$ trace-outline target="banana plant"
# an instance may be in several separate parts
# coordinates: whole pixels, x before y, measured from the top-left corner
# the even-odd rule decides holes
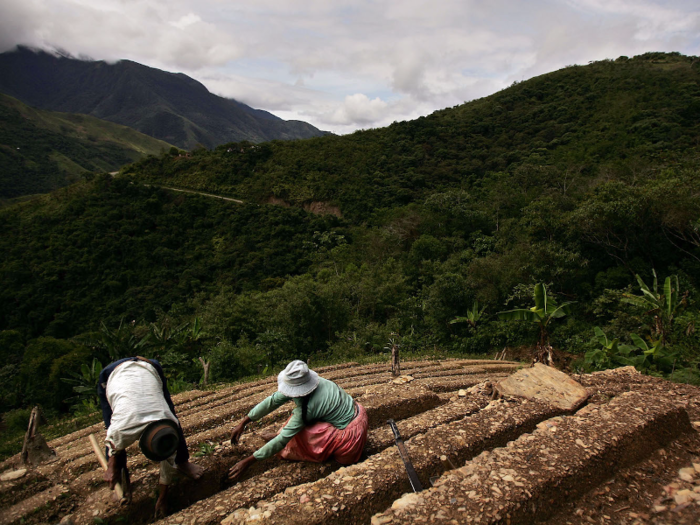
[[[637,348],[642,351],[641,357],[641,369],[647,369],[655,366],[660,371],[667,372],[671,372],[677,357],[675,353],[668,352],[662,340],[651,341],[651,345],[648,345],[647,342],[636,334],[630,334],[630,337]]]
[[[645,310],[647,314],[651,314],[653,318],[652,332],[659,336],[662,346],[666,345],[676,314],[686,306],[687,302],[686,295],[679,297],[679,281],[676,275],[666,277],[663,288],[659,289],[656,271],[652,269],[653,281],[651,289],[638,275],[635,276],[643,295],[623,294],[623,302],[636,306]]]
[[[637,367],[641,366],[645,359],[645,356],[639,356],[635,355],[635,347],[628,345],[620,344],[617,338],[610,340],[606,335],[599,327],[595,327],[594,330],[596,339],[602,347],[587,352],[584,357],[585,363],[593,369],[600,370],[630,365]]]
[[[132,357],[138,355],[140,350],[150,345],[151,333],[140,339],[135,336],[130,326],[124,324],[124,319],[122,318],[116,331],[110,330],[103,321],[101,323],[99,344],[106,349],[110,357],[113,361],[127,357]]]
[[[539,336],[538,349],[544,349],[549,347],[549,339],[548,327],[552,320],[564,317],[570,313],[570,305],[576,302],[566,302],[558,306],[553,298],[548,296],[546,288],[543,283],[537,283],[534,288],[533,298],[535,305],[530,308],[509,310],[498,313],[499,318],[505,320],[516,320],[533,322],[539,324]]]
[[[73,389],[78,395],[72,397],[65,400],[67,402],[86,400],[92,402],[97,406],[97,394],[96,392],[99,375],[103,367],[101,363],[98,359],[94,358],[90,366],[83,363],[80,369],[80,373],[70,372],[70,378],[61,378],[62,382],[73,385]]]
[[[466,317],[461,316],[453,319],[448,324],[453,324],[465,322],[469,324],[472,328],[476,328],[476,324],[481,320],[486,307],[479,308],[479,304],[477,299],[473,304],[471,309],[467,310]]]

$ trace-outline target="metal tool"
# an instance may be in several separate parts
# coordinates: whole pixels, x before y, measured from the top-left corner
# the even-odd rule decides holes
[[[394,435],[395,441],[396,444],[406,469],[410,483],[415,493],[423,490],[421,483],[408,455],[405,445],[394,420],[392,419],[387,420]]]

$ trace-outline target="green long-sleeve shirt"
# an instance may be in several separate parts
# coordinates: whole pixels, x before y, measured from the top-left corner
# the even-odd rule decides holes
[[[319,384],[308,403],[307,412],[307,420],[328,422],[338,429],[344,429],[354,419],[354,402],[351,396],[340,387],[331,381],[319,377]],[[278,391],[268,397],[253,408],[247,416],[255,422],[292,399],[297,405],[292,412],[292,416],[279,434],[253,454],[256,459],[260,460],[265,459],[281,451],[292,438],[305,427],[302,417],[302,411],[299,398],[290,398]]]

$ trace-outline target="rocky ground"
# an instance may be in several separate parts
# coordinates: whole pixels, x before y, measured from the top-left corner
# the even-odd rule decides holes
[[[371,430],[363,459],[355,465],[292,463],[273,459],[256,464],[237,485],[226,482],[227,469],[262,444],[261,431],[279,428],[292,406],[283,408],[250,427],[237,447],[227,441],[233,423],[276,388],[274,378],[214,391],[198,391],[177,395],[174,401],[192,454],[202,454],[192,459],[206,468],[204,477],[196,482],[182,478],[172,487],[169,504],[172,513],[158,524],[311,523],[516,523],[579,524],[598,523],[651,524],[700,523],[700,389],[642,375],[628,369],[571,377],[586,389],[587,403],[568,409],[538,399],[499,394],[498,384],[522,366],[514,362],[459,360],[402,362],[402,378],[395,380],[385,364],[361,366],[353,363],[318,369],[322,376],[337,382],[367,408]],[[135,450],[128,451],[134,494],[132,504],[121,507],[107,488],[87,437],[94,432],[100,441],[105,435],[100,423],[48,443],[57,453],[54,461],[23,472],[16,457],[0,464],[0,525],[26,523],[151,523],[157,487],[158,469]],[[386,421],[395,419],[425,491],[413,494],[402,461]]]

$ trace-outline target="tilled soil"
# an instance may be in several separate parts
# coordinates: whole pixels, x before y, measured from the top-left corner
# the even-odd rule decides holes
[[[274,377],[212,391],[195,391],[173,396],[192,454],[207,443],[207,454],[193,460],[207,469],[201,481],[180,480],[171,488],[169,504],[172,514],[158,524],[311,523],[545,523],[549,525],[600,523],[649,524],[700,523],[700,389],[642,375],[630,368],[573,377],[590,392],[588,404],[571,415],[537,401],[510,398],[496,399],[492,386],[523,364],[481,360],[432,360],[402,363],[401,378],[395,382],[386,364],[363,365],[352,363],[316,369],[321,375],[338,383],[366,407],[370,421],[370,432],[363,459],[356,465],[343,467],[332,461],[321,464],[286,462],[274,458],[254,465],[240,482],[231,486],[226,480],[227,469],[261,445],[260,430],[278,429],[293,407],[286,406],[250,427],[236,448],[227,443],[233,423],[277,387]],[[159,467],[145,460],[136,447],[128,452],[135,498],[129,507],[120,507],[106,487],[86,436],[104,436],[101,423],[49,442],[59,458],[32,470],[20,479],[0,483],[0,525],[58,523],[62,518],[75,524],[152,522]],[[425,491],[413,495],[390,430],[385,421],[395,419]],[[17,457],[0,464],[0,474],[17,467]]]

